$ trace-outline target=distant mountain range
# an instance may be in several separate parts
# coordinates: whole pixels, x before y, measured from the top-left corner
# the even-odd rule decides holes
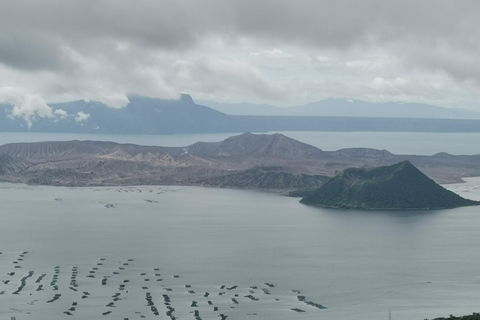
[[[53,118],[40,118],[33,122],[31,128],[28,128],[26,122],[21,118],[12,119],[9,115],[8,107],[0,108],[0,126],[3,131],[65,132],[104,133],[188,133],[211,132],[229,132],[231,125],[230,117],[220,112],[204,106],[196,105],[189,95],[182,95],[179,100],[164,100],[135,96],[129,98],[130,102],[125,108],[112,108],[98,102],[79,101],[50,104],[54,114]]]
[[[334,117],[362,117],[393,118],[414,118],[437,119],[480,119],[480,112],[457,108],[453,109],[417,103],[396,103],[392,102],[382,103],[375,103],[358,100],[340,99],[327,99],[321,101],[309,103],[301,106],[284,107],[262,104],[240,103],[222,103],[211,101],[199,101],[199,103],[229,115],[282,116],[311,116]]]
[[[399,131],[422,132],[480,132],[480,120],[472,119],[478,115],[462,110],[453,110],[430,106],[407,104],[388,104],[378,105],[359,101],[349,102],[345,100],[329,100],[300,107],[288,108],[290,115],[228,115],[212,108],[195,103],[189,95],[184,94],[177,100],[164,100],[135,96],[130,97],[130,102],[125,108],[111,108],[98,102],[77,101],[51,104],[52,117],[31,119],[30,123],[21,117],[12,117],[12,105],[0,105],[0,131],[17,132],[101,133],[144,134],[210,133],[227,132],[235,133],[242,132],[291,131]],[[281,108],[264,106],[270,108]]]
[[[314,189],[319,187],[332,177],[351,167],[366,168],[388,165],[407,160],[411,162],[429,177],[440,183],[449,182],[459,182],[461,177],[480,176],[480,156],[457,156],[441,153],[431,156],[403,155],[395,155],[387,151],[364,148],[344,149],[336,151],[324,151],[279,134],[270,135],[246,133],[231,137],[219,142],[200,142],[184,147],[159,147],[96,141],[70,141],[58,142],[14,143],[0,146],[0,181],[34,184],[71,186],[128,185],[166,184],[278,190]]]

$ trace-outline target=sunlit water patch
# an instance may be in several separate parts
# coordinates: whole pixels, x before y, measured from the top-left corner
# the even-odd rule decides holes
[[[471,178],[465,178],[463,183],[452,184],[442,185],[447,189],[456,193],[465,198],[475,200],[480,200],[480,177],[473,177]]]

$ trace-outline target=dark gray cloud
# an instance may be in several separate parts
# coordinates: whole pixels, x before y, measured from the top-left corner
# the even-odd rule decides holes
[[[6,76],[0,85],[44,97],[46,101],[79,98],[99,100],[115,106],[126,104],[128,94],[143,94],[151,96],[172,97],[179,92],[188,92],[201,99],[218,99],[294,104],[334,96],[380,100],[397,100],[435,102],[449,106],[465,104],[475,108],[480,88],[480,71],[476,62],[480,46],[480,2],[471,0],[459,1],[435,0],[363,0],[234,0],[228,1],[154,0],[41,0],[5,0],[0,3],[0,72]],[[425,81],[429,82],[428,90],[416,93],[414,88],[425,88]],[[447,99],[448,93],[457,98]]]
[[[21,70],[60,70],[69,66],[69,62],[67,58],[66,60],[61,50],[61,44],[55,39],[42,35],[28,32],[24,33],[18,32],[3,33],[0,37],[0,61],[5,64]]]
[[[24,40],[29,41],[35,36],[54,37],[73,46],[109,39],[131,41],[139,44],[167,49],[179,49],[191,47],[210,34],[234,38],[241,36],[260,38],[267,41],[296,42],[311,46],[343,49],[353,46],[367,46],[401,42],[424,46],[443,42],[469,49],[478,49],[479,28],[478,15],[480,3],[476,1],[465,1],[459,2],[443,0],[414,1],[410,0],[396,1],[368,0],[363,1],[341,0],[312,0],[294,1],[290,0],[198,1],[177,0],[173,1],[151,1],[141,0],[133,2],[122,0],[98,1],[61,1],[47,0],[14,1],[2,1],[0,14],[2,33],[17,32],[19,36],[28,35]]]

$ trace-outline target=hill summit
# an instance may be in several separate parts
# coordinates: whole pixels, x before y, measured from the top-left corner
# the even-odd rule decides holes
[[[425,175],[408,161],[404,161],[393,165],[380,167],[371,169],[359,168],[344,169],[343,173],[333,178],[311,194],[302,199],[301,203],[326,207],[383,210],[407,210],[452,208],[464,206],[479,205],[480,202],[471,200],[465,199],[454,193],[443,188]]]
[[[325,157],[323,151],[315,147],[298,141],[281,134],[255,134],[247,132],[236,136],[230,137],[220,142],[198,142],[190,146],[186,147],[187,151],[192,154],[204,156],[269,156],[293,158],[320,158]]]

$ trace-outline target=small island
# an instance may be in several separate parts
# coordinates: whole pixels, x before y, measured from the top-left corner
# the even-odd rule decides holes
[[[305,204],[333,208],[377,210],[412,210],[443,209],[479,205],[480,202],[463,198],[453,192],[445,189],[429,178],[408,161],[404,161],[388,166],[384,166],[370,169],[362,168],[352,168],[344,170],[341,174],[331,179],[322,186],[304,197],[300,202]]]

